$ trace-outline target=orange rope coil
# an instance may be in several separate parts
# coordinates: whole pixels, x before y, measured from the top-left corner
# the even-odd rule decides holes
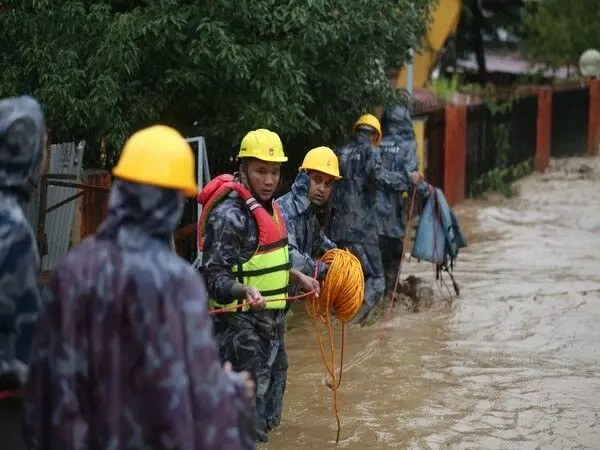
[[[315,330],[319,344],[323,362],[332,380],[333,402],[334,411],[337,424],[337,431],[336,444],[339,440],[341,427],[340,423],[337,399],[337,390],[341,382],[342,375],[345,326],[355,315],[362,305],[364,297],[364,277],[360,260],[347,250],[333,249],[325,253],[321,260],[329,266],[326,278],[321,284],[321,291],[319,297],[312,295],[307,298],[306,305],[308,314],[312,317]],[[335,364],[335,354],[331,313],[332,309],[342,325],[339,379],[336,375]],[[331,360],[327,361],[323,340],[317,321],[326,325],[330,349]]]

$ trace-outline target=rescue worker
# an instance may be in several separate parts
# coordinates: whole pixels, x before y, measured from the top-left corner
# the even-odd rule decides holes
[[[21,402],[18,392],[25,382],[27,377],[31,342],[40,304],[40,294],[38,286],[38,274],[40,262],[35,236],[24,212],[24,208],[39,180],[45,154],[45,123],[42,109],[36,100],[27,96],[22,96],[0,100],[0,395],[0,434],[3,449],[11,450],[21,448]]]
[[[411,118],[407,109],[400,105],[392,105],[385,109],[381,119],[383,138],[378,149],[381,155],[382,162],[385,167],[402,175],[405,181],[400,187],[400,193],[381,183],[377,183],[377,216],[379,223],[379,243],[385,276],[386,293],[393,289],[404,251],[403,242],[406,231],[406,219],[405,200],[413,185],[421,196],[426,196],[428,192],[428,185],[418,171],[418,162],[416,152],[417,145]]]
[[[33,344],[29,379],[25,392],[24,437],[27,449],[74,449],[175,448],[184,450],[233,449],[253,449],[252,410],[253,385],[248,374],[233,374],[229,364],[222,370],[212,333],[212,323],[207,312],[208,297],[205,286],[195,270],[170,250],[170,238],[182,215],[185,196],[195,196],[197,192],[193,152],[183,137],[171,127],[156,125],[136,132],[128,139],[113,173],[115,178],[110,194],[108,215],[95,234],[70,251],[57,265],[52,276],[49,296],[45,301]]]
[[[359,118],[353,128],[354,134],[350,143],[336,150],[343,178],[337,185],[333,195],[333,214],[328,226],[328,235],[340,248],[348,248],[360,259],[365,277],[365,288],[363,305],[353,320],[353,323],[364,323],[383,294],[385,287],[385,283],[378,237],[378,226],[376,218],[376,184],[385,186],[398,192],[405,187],[405,174],[391,171],[383,167],[380,154],[376,149],[381,140],[381,130],[379,121],[374,115],[366,114]]]
[[[333,150],[327,147],[319,147],[309,151],[306,155],[290,191],[276,201],[281,210],[288,234],[290,259],[292,267],[311,277],[316,277],[318,281],[322,281],[326,275],[327,267],[325,263],[320,263],[316,272],[317,265],[316,259],[327,251],[337,246],[325,236],[317,217],[317,212],[329,203],[333,183],[340,178],[339,173],[338,161]],[[269,420],[277,423],[281,416],[287,370],[278,381],[272,401],[274,407],[269,409],[272,415]],[[292,286],[290,292],[294,295],[298,294],[296,287]],[[291,307],[289,302],[286,311]]]
[[[316,259],[337,246],[324,234],[317,218],[317,211],[326,206],[330,199],[334,182],[341,179],[338,159],[333,150],[327,147],[318,147],[309,151],[305,157],[290,191],[277,200],[284,218],[288,234],[290,256],[292,267],[310,276],[315,276]],[[327,266],[321,262],[317,276],[318,281],[322,281],[326,274]]]
[[[202,252],[202,272],[206,278],[213,310],[241,306],[245,301],[252,302],[251,306],[246,305],[235,310],[215,314],[215,332],[222,360],[230,360],[235,370],[249,370],[257,386],[255,403],[256,437],[261,443],[268,440],[268,431],[280,423],[281,405],[273,404],[282,396],[288,364],[283,337],[285,325],[284,315],[290,278],[306,291],[319,290],[318,281],[290,268],[287,235],[283,219],[273,196],[280,179],[280,164],[287,161],[279,135],[265,129],[258,129],[248,133],[241,142],[239,154],[239,174],[219,176],[211,181],[200,194],[198,200],[204,207],[199,223],[199,245]]]

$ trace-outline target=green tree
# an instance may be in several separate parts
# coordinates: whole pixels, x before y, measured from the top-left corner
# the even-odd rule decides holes
[[[564,66],[577,67],[580,54],[589,48],[600,48],[600,8],[597,0],[551,0],[537,1],[527,0],[526,13],[523,18],[523,25],[526,36],[526,52],[531,59],[555,70]]]
[[[520,35],[520,25],[523,8],[523,0],[463,0],[460,20],[455,34],[442,60],[448,66],[456,66],[456,58],[464,58],[474,54],[478,65],[478,72],[483,82],[488,74],[486,64],[486,51],[492,49],[516,50],[515,45],[501,40],[501,30],[512,34],[518,39]],[[444,72],[445,67],[441,67]]]
[[[28,92],[39,98],[44,105],[55,140],[87,139],[97,144],[103,137],[114,152],[133,129],[158,121],[176,126],[188,135],[202,135],[208,138],[209,148],[232,148],[250,128],[265,127],[278,131],[288,142],[299,136],[315,135],[322,139],[335,139],[347,131],[358,114],[395,99],[387,77],[389,69],[403,66],[409,50],[428,25],[430,0],[287,0],[144,0],[81,1],[65,0],[19,0],[5,3],[6,9],[0,13],[1,67],[0,96]]]

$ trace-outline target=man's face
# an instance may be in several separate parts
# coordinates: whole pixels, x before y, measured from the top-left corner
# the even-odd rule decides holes
[[[255,159],[252,159],[247,162],[247,176],[249,185],[262,203],[271,200],[278,185],[280,177],[280,163],[271,162],[267,162]]]
[[[378,137],[376,130],[369,126],[364,125],[358,130],[357,134],[359,134],[370,140],[373,145],[376,146],[377,137]]]
[[[314,206],[323,206],[329,199],[335,179],[333,176],[317,171],[309,171],[309,178],[310,182],[308,192],[309,199]]]

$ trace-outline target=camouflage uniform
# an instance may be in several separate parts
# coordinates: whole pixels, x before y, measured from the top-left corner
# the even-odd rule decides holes
[[[265,310],[260,312],[236,312],[214,315],[215,333],[222,362],[230,361],[236,371],[249,370],[256,384],[255,415],[256,432],[258,440],[265,443],[268,439],[267,432],[281,422],[282,401],[288,364],[284,340],[284,311]],[[232,192],[228,197],[216,205],[208,217],[205,229],[204,244],[201,270],[207,282],[208,290],[212,298],[222,303],[229,303],[236,298],[232,290],[237,281],[232,275],[230,268],[235,265],[245,263],[253,256],[258,245],[258,229],[256,223],[244,201]]]
[[[45,302],[33,343],[30,376],[25,393],[24,435],[28,449],[178,449],[182,450],[233,449],[253,449],[252,410],[244,384],[239,375],[224,373],[212,337],[212,322],[207,313],[207,293],[204,283],[195,270],[170,250],[169,242],[183,211],[183,196],[177,191],[116,180],[111,191],[108,217],[94,236],[88,237],[57,265],[52,278],[49,297]]]
[[[403,184],[398,186],[400,191],[391,189],[383,183],[377,183],[377,216],[379,224],[379,233],[380,247],[385,275],[386,292],[393,288],[403,253],[403,239],[405,235],[406,217],[405,202],[401,194],[410,190],[412,185],[410,173],[418,170],[418,162],[416,152],[416,141],[411,118],[407,109],[400,105],[392,105],[385,110],[381,120],[383,134],[383,138],[378,149],[384,166],[400,174],[403,178]],[[428,191],[428,184],[424,182],[418,186],[418,192],[424,196]]]
[[[281,197],[277,201],[285,221],[288,235],[290,255],[292,267],[311,277],[315,277],[315,259],[336,246],[322,231],[316,215],[316,210],[308,198],[308,190],[310,181],[307,173],[300,173],[297,177],[289,192]],[[320,281],[326,276],[327,265],[320,263],[317,277]]]
[[[34,234],[24,214],[23,208],[29,200],[31,192],[39,180],[42,159],[45,125],[41,106],[29,96],[0,100],[0,391],[19,389],[25,382],[32,338],[40,302],[38,286],[39,257]],[[2,439],[2,448],[9,449],[16,448],[20,439],[20,400],[14,398],[9,400],[0,400],[0,435]]]
[[[368,138],[358,133],[352,139],[351,143],[336,150],[340,165],[340,171],[343,178],[337,182],[333,195],[333,212],[328,228],[328,235],[341,248],[349,248],[361,261],[365,277],[365,293],[363,306],[355,318],[355,322],[363,322],[384,293],[385,283],[378,237],[379,233],[376,218],[376,184],[387,186],[393,190],[399,191],[404,188],[406,183],[404,174],[390,171],[383,167],[380,153],[376,150]]]

